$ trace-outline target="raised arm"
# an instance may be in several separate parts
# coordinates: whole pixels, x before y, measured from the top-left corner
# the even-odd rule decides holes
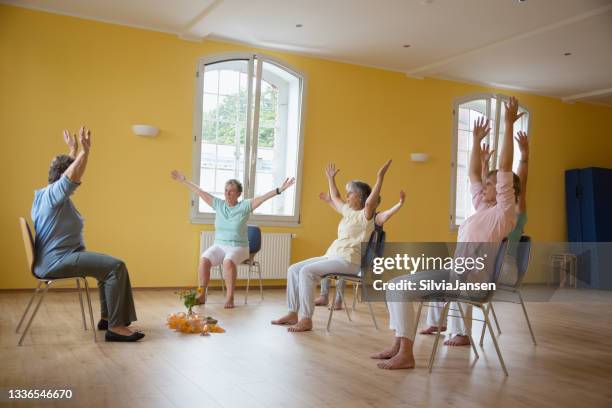
[[[329,163],[325,169],[325,173],[328,181],[329,191],[329,195],[333,205],[337,212],[341,212],[342,208],[345,204],[344,200],[342,199],[338,189],[336,185],[335,178],[336,174],[340,171],[336,168],[334,163]]]
[[[377,174],[377,179],[375,184],[369,196],[366,200],[365,207],[365,215],[367,220],[373,219],[375,212],[376,208],[378,204],[380,193],[384,179],[386,173],[391,164],[392,160],[388,160],[379,170]]]
[[[505,107],[505,130],[500,153],[500,163],[499,165],[500,171],[507,172],[511,172],[514,152],[513,137],[513,130],[514,122],[520,118],[524,113],[518,113],[519,104],[517,99],[511,96],[508,103],[504,103]]]
[[[329,205],[332,209],[336,210],[335,206],[329,194],[327,193],[322,192],[318,194],[320,199],[321,200]]]
[[[81,151],[77,154],[75,159],[72,163],[66,170],[64,173],[73,183],[80,183],[82,177],[86,169],[91,145],[91,131],[82,126],[79,131],[79,138],[81,146]]]
[[[482,116],[474,122],[473,135],[473,141],[469,166],[469,175],[470,183],[480,183],[482,179],[481,147],[481,141],[487,136],[490,131],[489,120]]]
[[[496,150],[490,150],[489,144],[483,144],[480,155],[481,167],[481,175],[482,183],[484,184],[489,171],[489,163],[490,159],[495,151]]]
[[[399,202],[389,209],[381,212],[376,215],[375,222],[377,225],[382,226],[396,213],[400,210],[404,203],[405,199],[405,193],[402,189],[400,192],[400,197]]]
[[[73,158],[74,159],[76,159],[77,154],[78,150],[78,145],[77,138],[76,134],[75,134],[71,136],[69,131],[64,129],[63,133],[63,137],[66,144],[68,145],[69,149],[69,156]]]
[[[209,206],[213,207],[213,201],[214,197],[209,193],[203,190],[197,185],[191,181],[187,180],[183,173],[176,170],[171,171],[171,177],[178,182],[185,185],[188,189],[195,193],[203,199]]]
[[[519,131],[516,139],[520,150],[521,156],[517,172],[520,179],[520,190],[521,188],[519,199],[519,212],[523,213],[527,211],[526,202],[527,183],[528,171],[529,147],[529,142],[526,132]]]
[[[279,195],[283,192],[288,188],[295,184],[295,177],[286,178],[281,186],[262,195],[257,197],[254,197],[251,202],[251,210],[253,211],[263,203],[267,200],[277,195]]]

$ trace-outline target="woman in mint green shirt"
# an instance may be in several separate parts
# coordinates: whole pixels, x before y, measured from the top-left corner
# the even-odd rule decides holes
[[[249,258],[249,246],[247,232],[247,222],[251,213],[268,199],[280,194],[295,183],[295,178],[287,178],[281,186],[263,195],[250,199],[238,200],[242,193],[242,183],[232,178],[225,183],[224,201],[203,190],[196,184],[187,180],[181,172],[174,170],[171,174],[173,179],[185,185],[203,199],[215,212],[215,243],[203,253],[200,260],[198,271],[201,293],[197,299],[201,305],[206,302],[205,296],[210,277],[210,271],[212,267],[223,264],[223,273],[227,289],[225,308],[233,308],[235,283],[237,275],[237,266]]]

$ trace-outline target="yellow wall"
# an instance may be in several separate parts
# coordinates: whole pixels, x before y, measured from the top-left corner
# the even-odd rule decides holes
[[[74,201],[86,219],[85,236],[89,249],[112,254],[127,261],[134,287],[195,285],[199,232],[210,227],[189,224],[188,192],[168,178],[170,169],[191,170],[191,142],[195,64],[199,56],[252,49],[244,46],[210,41],[199,43],[183,41],[172,35],[83,20],[0,5],[0,134],[3,154],[0,163],[3,197],[0,204],[1,256],[0,288],[32,287],[27,271],[16,217],[29,214],[34,189],[44,186],[51,156],[65,150],[60,130],[86,124],[93,129],[93,149],[87,173]],[[416,80],[397,73],[265,50],[308,75],[308,96],[306,105],[302,227],[287,229],[298,234],[292,249],[292,261],[321,254],[334,237],[337,217],[316,198],[325,188],[323,165],[332,159],[340,166],[339,182],[359,178],[372,182],[378,167],[387,158],[395,159],[383,190],[383,207],[393,204],[401,187],[407,191],[407,205],[386,228],[391,241],[453,240],[456,236],[448,230],[450,151],[453,99],[470,93],[499,91],[496,89],[434,79]],[[563,172],[566,168],[592,166],[612,167],[612,109],[584,104],[568,105],[554,99],[512,92],[532,111],[532,141],[528,233],[540,241],[565,240]],[[143,122],[158,125],[162,133],[155,139],[137,138],[131,132],[130,125]],[[424,165],[409,162],[409,152],[429,152],[432,160]]]

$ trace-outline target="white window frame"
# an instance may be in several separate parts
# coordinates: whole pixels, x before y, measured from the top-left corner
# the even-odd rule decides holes
[[[192,171],[194,184],[200,185],[200,173],[201,159],[204,77],[203,73],[206,65],[231,60],[247,60],[249,65],[248,71],[254,74],[257,81],[261,80],[263,61],[275,65],[292,74],[300,79],[300,87],[299,91],[300,105],[298,123],[298,158],[295,189],[295,215],[266,215],[251,213],[249,220],[250,224],[262,226],[282,226],[295,227],[300,225],[301,195],[302,188],[304,129],[307,81],[306,75],[288,64],[271,56],[258,53],[247,53],[237,52],[211,55],[199,58],[196,67],[196,91],[194,97],[194,105]],[[247,114],[247,124],[245,146],[245,176],[242,199],[252,198],[255,187],[255,173],[256,165],[259,115],[261,86],[260,85],[254,95],[252,91],[253,84],[249,76],[248,85]],[[199,211],[199,196],[191,192],[190,201],[190,221],[194,224],[214,224],[215,213],[203,213]],[[256,72],[253,72],[255,58],[259,61]],[[254,129],[255,134],[250,136],[250,129]],[[253,174],[252,180],[248,180],[248,174]],[[251,164],[251,170],[246,167]]]
[[[499,134],[501,111],[503,108],[503,102],[507,102],[511,98],[507,95],[491,93],[479,93],[464,96],[454,99],[453,108],[453,121],[451,141],[451,161],[450,166],[451,172],[451,183],[449,217],[449,227],[451,231],[457,231],[460,226],[456,224],[456,216],[457,162],[459,130],[458,124],[459,122],[459,106],[472,101],[486,99],[490,102],[491,98],[496,98],[496,105],[494,122],[495,126],[485,140],[490,141],[492,136]],[[529,117],[527,125],[527,133],[531,141],[530,130],[533,118],[529,107],[521,103],[519,108],[527,112]],[[495,155],[491,158],[490,163],[497,164],[499,151],[497,144],[499,136],[494,138],[490,148],[495,150]],[[491,103],[487,101],[486,117],[490,118],[491,108]],[[521,153],[515,150],[514,155]]]

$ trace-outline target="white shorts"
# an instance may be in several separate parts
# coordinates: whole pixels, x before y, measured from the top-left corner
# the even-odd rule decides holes
[[[201,257],[206,258],[211,262],[212,266],[220,265],[225,260],[230,260],[237,266],[249,258],[249,246],[241,247],[214,244],[203,252]]]

